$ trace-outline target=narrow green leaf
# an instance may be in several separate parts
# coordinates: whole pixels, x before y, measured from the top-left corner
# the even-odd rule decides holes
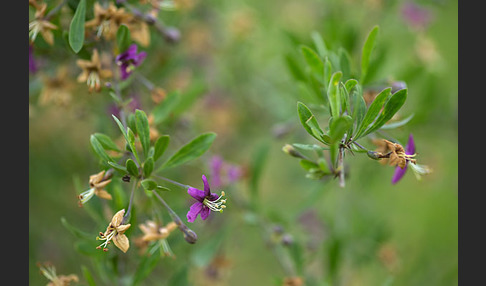
[[[286,55],[285,57],[285,61],[289,70],[291,73],[294,79],[298,81],[305,81],[305,75],[301,68],[294,57],[291,55]]]
[[[92,147],[95,152],[102,160],[106,162],[113,161],[113,159],[107,154],[102,145],[98,140],[96,136],[92,135],[90,137],[90,142]]]
[[[304,57],[308,65],[310,66],[311,70],[317,74],[319,78],[322,78],[324,74],[324,64],[323,62],[317,53],[310,48],[306,46],[301,46],[300,50]]]
[[[114,115],[112,115],[113,118],[117,124],[119,128],[126,140],[128,143],[128,138],[125,127],[123,125],[118,118]]]
[[[317,31],[313,31],[311,34],[311,37],[319,55],[320,55],[320,57],[324,58],[326,57],[328,52],[325,42]]]
[[[389,96],[390,96],[391,91],[391,87],[389,87],[381,91],[376,97],[371,104],[366,113],[359,127],[354,139],[356,140],[361,137],[363,133],[376,118],[380,112]]]
[[[137,285],[147,277],[152,271],[159,261],[161,257],[161,253],[160,251],[156,251],[151,255],[149,255],[149,251],[150,253],[154,247],[160,247],[160,245],[158,244],[152,244],[152,245],[147,251],[145,255],[143,255],[134,274],[133,279],[133,284],[131,285]]]
[[[144,156],[147,158],[149,149],[150,147],[150,129],[148,120],[145,112],[141,110],[137,109],[135,112],[136,123],[137,133],[141,142],[142,147]]]
[[[353,120],[349,115],[346,115],[333,119],[331,124],[330,125],[329,136],[330,134],[330,142],[331,144],[335,144],[339,143],[348,129],[352,126]]]
[[[85,265],[81,265],[81,270],[82,268],[83,275],[88,284],[88,285],[92,286],[96,286],[96,284],[92,275],[90,271]]]
[[[369,129],[364,132],[363,136],[375,131],[381,127],[394,116],[403,105],[407,97],[407,89],[401,89],[392,95],[385,105],[380,115],[374,123]]]
[[[118,29],[116,35],[116,37],[118,48],[119,53],[125,52],[129,47],[131,43],[131,37],[130,32],[128,28],[125,24],[122,24]]]
[[[128,172],[125,166],[123,166],[115,162],[109,161],[108,164],[116,170],[122,173],[126,173]]]
[[[171,113],[175,108],[179,104],[181,95],[176,91],[175,91],[168,94],[164,101],[155,107],[152,112],[154,119],[154,124],[158,124],[164,121]]]
[[[300,120],[302,125],[307,132],[319,141],[323,143],[325,143],[321,135],[324,134],[324,133],[320,127],[315,117],[308,107],[303,103],[298,101],[297,105],[297,109]]]
[[[348,93],[351,93],[351,91],[358,83],[358,81],[354,79],[350,79],[346,81],[345,84],[344,83],[346,89]]]
[[[74,15],[71,21],[70,25],[68,38],[69,44],[75,53],[78,53],[81,49],[84,43],[85,29],[86,4],[86,0],[80,0]]]
[[[134,177],[139,177],[139,170],[135,162],[131,159],[127,159],[126,164],[126,168],[130,175],[132,175]]]
[[[329,103],[331,110],[331,116],[335,118],[339,117],[341,112],[341,98],[339,86],[340,86],[339,83],[342,76],[342,72],[338,71],[333,74],[330,80],[329,85],[327,92]]]
[[[207,151],[211,146],[213,142],[216,137],[215,133],[210,132],[210,133],[201,134],[182,147],[165,162],[160,168],[171,168],[183,164],[199,157]]]
[[[392,123],[385,124],[379,129],[392,129],[403,126],[404,125],[410,121],[414,116],[414,114],[411,114],[411,115],[403,119]]]
[[[110,137],[102,133],[95,133],[91,136],[97,137],[96,138],[105,150],[110,150],[119,152],[121,151],[118,147],[112,140]]]
[[[170,140],[170,136],[166,135],[161,135],[156,141],[154,145],[154,152],[153,157],[154,161],[156,161],[163,155],[169,144]]]
[[[301,159],[299,162],[299,163],[303,169],[304,168],[307,171],[318,170],[320,169],[318,164],[315,162],[304,159]]]
[[[72,225],[63,217],[61,217],[61,222],[63,226],[77,238],[82,239],[90,238],[92,236],[91,234],[81,230],[78,228]]]
[[[154,159],[151,157],[150,157],[144,162],[143,169],[143,174],[145,178],[148,178],[151,174],[154,168]]]
[[[309,151],[317,151],[328,150],[329,148],[324,147],[314,144],[307,144],[293,143],[291,145],[299,149]]]
[[[370,32],[368,35],[363,47],[362,51],[361,64],[361,83],[364,84],[369,66],[372,51],[375,45],[376,38],[379,30],[379,26],[374,26],[374,27]]]
[[[351,58],[349,54],[345,49],[341,48],[340,47],[338,51],[339,63],[340,67],[343,74],[343,78],[345,79],[350,77],[351,75]]]
[[[141,184],[144,189],[148,191],[154,190],[158,186],[157,182],[152,179],[145,179],[141,181]]]
[[[329,86],[329,82],[331,81],[332,73],[332,64],[328,57],[326,57],[324,61],[324,86],[326,89],[326,93]]]

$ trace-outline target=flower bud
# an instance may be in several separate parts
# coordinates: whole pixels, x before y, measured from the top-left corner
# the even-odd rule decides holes
[[[282,151],[287,154],[293,157],[304,159],[306,158],[291,145],[289,144],[287,144],[282,147]]]

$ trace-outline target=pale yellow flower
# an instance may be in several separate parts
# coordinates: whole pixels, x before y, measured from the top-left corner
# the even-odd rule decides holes
[[[105,169],[97,174],[91,175],[89,179],[90,189],[82,193],[78,196],[79,200],[79,205],[81,206],[89,200],[95,195],[103,199],[111,200],[112,198],[111,194],[110,194],[104,189],[111,181],[110,177],[111,179],[112,173],[105,175]]]
[[[101,66],[101,62],[100,57],[97,50],[95,49],[92,55],[91,60],[84,60],[80,59],[76,62],[78,66],[82,69],[82,73],[77,78],[78,82],[87,82],[89,92],[95,91],[98,92],[101,90],[101,79],[109,78],[112,77],[112,71],[108,69],[103,69]]]
[[[41,272],[44,276],[50,280],[50,282],[46,285],[49,286],[69,286],[71,282],[78,282],[79,280],[78,276],[74,274],[67,275],[58,275],[57,276],[55,267],[49,263],[44,263],[44,265],[38,264],[39,267]]]
[[[117,248],[118,247],[122,252],[126,253],[129,248],[129,239],[124,233],[132,224],[123,224],[123,219],[125,212],[124,208],[115,214],[112,219],[105,232],[103,233],[100,232],[100,236],[96,239],[105,241],[96,248],[99,249],[103,249],[103,251],[108,251],[107,246],[112,240]]]
[[[29,23],[29,37],[32,44],[36,39],[38,34],[40,33],[46,42],[50,45],[54,45],[54,38],[52,30],[57,29],[57,26],[44,19],[45,14],[47,6],[46,2],[41,4],[37,4],[33,5],[36,9],[35,16],[34,20]]]

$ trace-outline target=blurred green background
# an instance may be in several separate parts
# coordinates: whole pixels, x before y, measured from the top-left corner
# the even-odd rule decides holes
[[[248,173],[259,151],[267,150],[258,187],[258,204],[271,225],[281,225],[301,246],[315,241],[315,249],[302,251],[306,264],[307,285],[319,285],[334,270],[335,285],[458,285],[458,123],[457,110],[458,88],[458,1],[437,0],[413,2],[429,13],[429,22],[422,27],[403,16],[403,9],[412,2],[402,1],[303,0],[299,1],[276,0],[214,1],[181,0],[178,11],[164,11],[160,16],[165,23],[181,30],[181,42],[169,46],[152,31],[152,43],[145,50],[150,58],[138,69],[157,85],[169,89],[180,86],[187,97],[195,96],[174,120],[158,127],[159,131],[174,136],[173,149],[201,132],[214,131],[219,135],[208,153],[187,166],[168,171],[166,176],[196,187],[202,187],[201,174],[209,174],[209,159],[216,154],[248,171],[241,181],[227,188],[228,208],[223,214],[214,214],[212,220],[205,222],[198,220],[189,226],[200,236],[195,246],[185,243],[179,233],[169,238],[176,260],[162,257],[143,285],[281,285],[280,279],[289,275],[280,266],[254,221],[254,215],[232,201],[232,197],[248,197],[252,190]],[[312,45],[311,32],[319,32],[330,49],[346,48],[352,57],[354,68],[358,69],[361,49],[366,36],[375,24],[381,27],[375,51],[380,57],[373,78],[377,81],[391,79],[405,81],[408,87],[408,98],[400,112],[404,118],[413,112],[414,117],[408,124],[389,133],[404,143],[413,132],[420,163],[430,166],[434,172],[419,181],[409,171],[397,185],[390,184],[394,169],[359,155],[347,157],[348,175],[345,189],[339,188],[336,180],[323,182],[307,179],[298,162],[280,150],[285,143],[316,143],[300,125],[296,110],[296,102],[303,99],[286,63],[286,57],[292,55],[301,61],[298,51],[299,44]],[[60,274],[76,273],[84,282],[81,265],[93,270],[90,256],[80,253],[74,237],[61,223],[62,216],[71,224],[93,235],[93,244],[105,221],[94,222],[83,208],[78,208],[76,180],[87,189],[89,175],[99,172],[98,162],[89,146],[89,136],[96,131],[119,137],[108,111],[111,98],[105,93],[88,95],[83,84],[78,83],[68,106],[38,105],[38,98],[45,84],[41,74],[55,74],[58,65],[67,65],[74,80],[77,75],[76,58],[64,45],[61,34],[56,34],[56,48],[38,44],[35,56],[44,67],[42,71],[30,76],[29,167],[29,279],[31,285],[44,285],[48,282],[39,272],[36,262],[51,261]],[[188,209],[189,196],[175,189],[164,198],[183,219]],[[215,243],[226,262],[218,264],[219,281],[212,281],[207,269],[214,252]],[[134,88],[146,111],[152,108],[149,92],[142,88]],[[317,233],[309,232],[302,220],[304,214],[312,214],[318,222]],[[140,211],[136,213],[141,221],[151,215]],[[62,56],[53,57],[52,49],[59,49]],[[117,257],[117,250],[111,249],[110,258]],[[138,227],[133,227],[132,235],[140,234]],[[135,246],[127,255],[136,257]],[[139,209],[152,206],[145,201]],[[165,210],[157,206],[166,221]]]

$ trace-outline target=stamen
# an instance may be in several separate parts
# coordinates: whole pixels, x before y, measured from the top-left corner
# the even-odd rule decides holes
[[[224,195],[225,197],[225,193],[223,190],[220,196],[216,199],[217,200],[211,201],[206,198],[204,199],[203,204],[207,206],[210,210],[217,212],[223,212],[223,209],[227,207],[224,204],[226,203],[226,199],[221,199]]]

